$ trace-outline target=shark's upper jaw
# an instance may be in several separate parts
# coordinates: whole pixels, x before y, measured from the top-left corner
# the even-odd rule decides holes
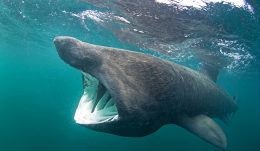
[[[111,96],[108,91],[105,87],[99,80],[87,73],[83,73],[83,79],[84,91],[79,103],[79,104],[75,113],[74,120],[75,118],[76,123],[85,125],[92,124],[99,124],[109,122],[113,122],[118,120],[118,113],[116,105],[114,100]]]
[[[118,117],[118,113],[116,105],[114,100],[109,93],[109,92],[101,82],[96,78],[87,72],[93,71],[98,68],[101,63],[100,58],[92,45],[88,44],[88,45],[84,47],[82,42],[74,38],[66,36],[59,36],[54,38],[54,43],[59,55],[64,61],[73,67],[82,71],[83,75],[84,92],[81,98],[75,114],[74,118],[77,123],[86,125],[91,124],[97,124],[117,121]]]

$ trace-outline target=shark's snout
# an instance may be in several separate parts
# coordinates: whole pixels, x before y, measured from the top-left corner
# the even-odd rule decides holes
[[[57,51],[62,60],[68,64],[76,68],[88,73],[97,69],[98,67],[102,62],[102,57],[93,45],[87,43],[83,43],[83,42],[75,38],[66,36],[57,36],[59,37],[55,37],[53,41],[55,45]]]
[[[63,36],[58,36],[56,37],[55,37],[53,41],[55,45],[56,48],[62,48],[64,44],[65,46],[67,39],[67,37]],[[61,49],[57,49],[58,51]]]
[[[78,46],[81,41],[78,40],[74,38],[66,36],[58,36],[56,37],[55,37],[53,41],[57,50],[59,53],[63,53],[67,52],[68,53],[75,50],[72,50],[76,48],[76,46]]]
[[[65,53],[65,51],[70,51],[68,50],[69,42],[68,44],[69,40],[67,37],[63,36],[57,36],[59,37],[55,37],[53,41],[55,45],[56,49],[59,54],[59,55]]]
[[[53,41],[55,45],[56,46],[57,46],[58,42],[59,44],[62,39],[62,36],[58,36],[54,38]]]
[[[55,37],[53,41],[55,45],[57,51],[60,57],[67,63],[75,67],[79,67],[82,62],[83,54],[84,53],[81,48],[80,50],[81,41],[78,40],[74,38],[66,36],[57,36],[59,37]]]

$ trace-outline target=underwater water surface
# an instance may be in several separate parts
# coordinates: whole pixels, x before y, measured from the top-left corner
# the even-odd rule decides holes
[[[134,150],[139,151],[143,150],[160,151],[169,150],[184,151],[197,150],[210,151],[218,149],[176,125],[168,125],[163,127],[158,131],[146,137],[136,138],[122,137],[93,131],[76,124],[73,118],[75,111],[82,93],[82,84],[81,73],[65,64],[59,57],[52,42],[55,36],[64,35],[72,36],[87,42],[101,45],[127,49],[152,55],[190,67],[197,70],[202,61],[208,61],[221,67],[217,84],[235,98],[238,105],[238,110],[231,118],[230,122],[226,125],[222,122],[217,120],[226,133],[228,140],[228,150],[233,151],[260,151],[260,99],[259,95],[260,89],[259,73],[260,43],[259,2],[252,1],[237,3],[202,3],[202,1],[193,7],[183,2],[176,3],[170,0],[124,0],[109,0],[105,1],[95,0],[45,0],[0,0],[0,121],[0,151],[29,151],[33,150],[44,151],[60,150],[65,151],[112,150],[116,151],[127,150]]]

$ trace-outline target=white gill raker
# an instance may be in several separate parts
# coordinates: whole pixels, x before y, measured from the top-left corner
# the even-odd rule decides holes
[[[103,109],[106,107],[109,102],[109,100],[110,102],[112,98],[110,94],[109,93],[109,97],[104,105]]]
[[[109,101],[110,95],[108,91],[106,89],[106,91],[100,100],[99,100],[97,105],[96,106],[95,111],[98,111],[103,109],[108,101]]]
[[[84,110],[89,110],[90,106],[90,103],[87,95],[82,95],[82,96],[80,100],[79,105],[81,108],[84,108]],[[78,110],[76,111],[81,111],[79,110]]]
[[[90,103],[91,108],[90,108],[89,112],[90,112],[94,109],[95,105],[95,100],[96,102],[98,88],[99,82],[98,80],[94,78],[89,74],[83,72],[82,74],[84,75],[83,81],[84,89],[84,95],[86,95],[91,102]]]
[[[88,74],[83,74],[85,75],[84,79],[84,83],[87,83],[83,85],[87,86],[84,89],[84,94],[88,96],[89,100],[94,101],[92,100],[96,100],[97,95],[98,85],[99,84],[98,80],[97,80],[93,78]]]
[[[110,98],[108,102],[106,104],[104,108],[107,108],[114,105],[115,104],[113,98]]]
[[[112,121],[118,119],[119,115],[118,117],[118,112],[117,115],[111,117],[106,120],[107,121]]]
[[[92,101],[89,101],[89,99],[87,95],[83,95],[81,98],[75,114],[74,119],[75,119],[77,123],[83,123],[81,124],[85,123],[86,119],[90,118],[89,117],[89,114],[92,114],[90,113],[92,106]]]
[[[95,91],[96,96],[95,100],[93,102],[93,107],[91,112],[92,114],[95,110],[97,106],[97,105],[107,90],[106,89],[98,80],[98,86],[96,92]]]
[[[110,117],[106,116],[98,116],[95,120],[98,122],[103,122],[108,121],[114,117],[115,116],[108,116]]]
[[[99,100],[97,100],[97,93],[95,93],[95,97],[92,101],[92,104],[91,113],[93,113]]]
[[[111,116],[106,116],[102,122],[106,122],[113,121],[113,120],[118,118],[118,115],[115,115]]]
[[[109,107],[108,107],[102,110],[103,114],[103,116],[114,116],[118,114],[117,109],[114,105]]]

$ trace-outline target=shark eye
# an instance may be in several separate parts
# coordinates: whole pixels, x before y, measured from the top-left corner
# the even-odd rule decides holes
[[[118,112],[114,100],[111,96],[108,91],[105,87],[99,80],[87,73],[83,72],[82,76],[83,80],[83,87],[84,91],[78,106],[74,117],[75,121],[79,124],[94,124],[106,122],[116,120],[118,117]]]

